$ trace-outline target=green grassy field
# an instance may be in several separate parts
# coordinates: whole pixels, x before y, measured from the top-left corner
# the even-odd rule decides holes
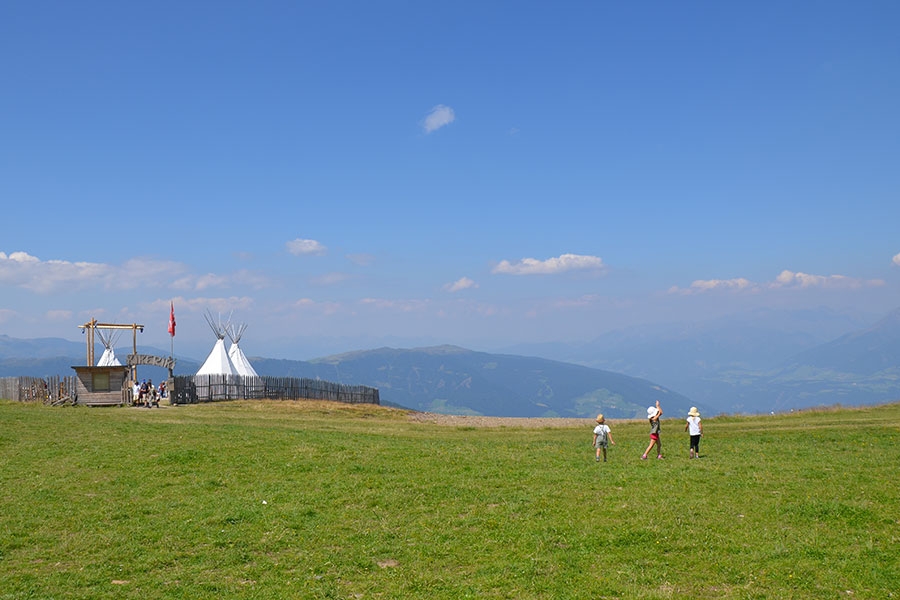
[[[644,422],[610,422],[615,440],[608,463],[594,463],[590,420],[579,428],[492,428],[452,427],[410,422],[403,412],[378,407],[276,402],[240,402],[146,410],[63,408],[0,402],[0,598],[548,598],[889,598],[900,582],[900,492],[898,486],[900,405],[749,418],[704,418],[703,459],[687,459],[688,440],[681,419],[663,419],[664,460],[638,460],[648,440]]]

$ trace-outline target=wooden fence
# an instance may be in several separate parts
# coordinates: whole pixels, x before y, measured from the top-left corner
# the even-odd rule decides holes
[[[12,377],[0,378],[0,398],[24,402],[40,402],[51,405],[75,404],[77,397],[76,389],[77,376],[60,377],[56,375],[44,378],[34,377]]]
[[[380,404],[379,389],[365,386],[340,384],[317,379],[261,376],[257,377],[214,375],[205,376],[176,376],[169,392],[171,404],[190,404],[226,400],[249,399],[318,400],[334,401],[355,404]],[[77,376],[52,376],[47,378],[29,377],[12,377],[0,378],[0,398],[24,402],[40,402],[51,405],[75,404],[77,400]]]
[[[175,404],[190,404],[225,400],[248,399],[319,400],[325,400],[356,404],[380,404],[379,389],[365,386],[340,384],[317,379],[263,376],[252,377],[221,375],[197,375],[193,376],[175,376],[173,388],[170,392],[170,403]]]

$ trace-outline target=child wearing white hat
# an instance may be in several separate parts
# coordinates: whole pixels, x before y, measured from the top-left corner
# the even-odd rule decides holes
[[[689,459],[699,458],[699,445],[702,434],[702,425],[699,410],[695,407],[691,407],[686,420],[685,431],[689,431],[690,439],[690,444]]]
[[[661,448],[660,431],[660,418],[663,413],[658,399],[654,406],[648,407],[647,412],[650,425],[650,443],[641,458],[642,460],[646,460],[650,451],[656,446],[658,459],[663,459]]]

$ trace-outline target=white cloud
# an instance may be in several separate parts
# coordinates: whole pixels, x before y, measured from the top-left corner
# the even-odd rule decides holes
[[[296,256],[305,255],[323,255],[327,251],[326,247],[316,240],[298,238],[286,243],[287,251]]]
[[[471,288],[477,288],[479,287],[477,283],[471,279],[467,277],[463,277],[453,283],[449,283],[443,286],[444,289],[452,293]]]
[[[116,273],[122,273],[109,265],[85,262],[72,262],[57,260],[43,261],[24,252],[15,252],[8,255],[0,252],[0,283],[8,284],[39,293],[48,293],[94,285],[109,287],[116,281]]]
[[[892,260],[892,261],[895,265],[900,266],[900,253],[899,253],[893,257]]]
[[[455,120],[455,113],[453,109],[444,105],[436,105],[425,118],[422,125],[426,134],[429,134],[451,123]]]
[[[711,280],[695,280],[687,290],[679,290],[676,288],[670,291],[683,294],[691,294],[707,292],[716,290],[733,291],[739,292],[742,291],[750,291],[755,290],[758,286],[754,283],[744,278],[732,278],[734,279],[721,280],[717,279]]]
[[[0,260],[7,260],[19,263],[32,263],[39,262],[39,259],[28,254],[24,252],[14,252],[8,255],[4,252],[0,252]]]
[[[140,310],[123,306],[117,313],[108,312],[109,307],[95,306],[86,312],[83,305],[76,311],[51,307],[41,311],[40,322],[51,324],[92,317],[123,322],[129,319],[140,319],[143,310],[159,310],[168,315],[171,290],[181,288],[184,295],[235,286],[260,288],[268,284],[268,279],[251,271],[241,271],[225,275],[210,273],[199,275],[187,273],[188,267],[181,263],[140,257],[126,260],[121,264],[112,264],[42,259],[24,252],[0,253],[0,289],[17,287],[40,295],[67,298],[72,294],[88,290],[113,303],[133,301],[112,293],[137,291],[140,295],[137,300]],[[211,306],[216,310],[227,311],[252,306],[253,298],[243,297],[176,299],[176,311],[202,311]],[[11,311],[7,312],[0,311],[0,322],[27,318]]]
[[[785,269],[778,276],[775,281],[768,285],[773,288],[801,288],[824,287],[829,288],[852,289],[864,287],[875,287],[884,285],[884,281],[879,279],[871,280],[863,280],[840,275],[832,275],[826,276],[805,274],[801,272],[793,272]]]
[[[556,274],[569,271],[580,270],[591,270],[600,271],[605,270],[605,265],[600,257],[571,254],[564,254],[556,258],[552,258],[542,261],[531,258],[525,258],[515,263],[503,260],[493,269],[492,273],[519,275],[535,275]]]
[[[102,263],[82,262],[73,262],[62,260],[43,260],[23,252],[15,252],[8,255],[0,251],[0,283],[7,284],[43,294],[77,290],[93,287],[108,290],[126,290],[153,287],[161,287],[176,281],[186,271],[186,267],[180,263],[143,258],[136,258],[127,261],[121,266]]]
[[[841,289],[855,289],[863,287],[877,287],[885,284],[881,279],[863,280],[840,275],[821,276],[783,270],[773,281],[761,284],[753,282],[745,278],[736,278],[724,280],[697,280],[691,283],[690,288],[684,289],[674,286],[669,289],[667,293],[686,295],[697,294],[718,291],[756,293],[763,289],[795,289],[818,288]]]

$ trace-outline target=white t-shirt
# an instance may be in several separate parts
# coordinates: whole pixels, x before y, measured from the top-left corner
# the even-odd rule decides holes
[[[689,426],[689,435],[701,435],[701,431],[700,424],[701,420],[700,417],[695,417],[691,416],[686,419]]]
[[[597,435],[597,443],[603,444],[607,442],[608,434],[611,431],[608,425],[602,424],[598,424],[594,429],[594,434]]]

